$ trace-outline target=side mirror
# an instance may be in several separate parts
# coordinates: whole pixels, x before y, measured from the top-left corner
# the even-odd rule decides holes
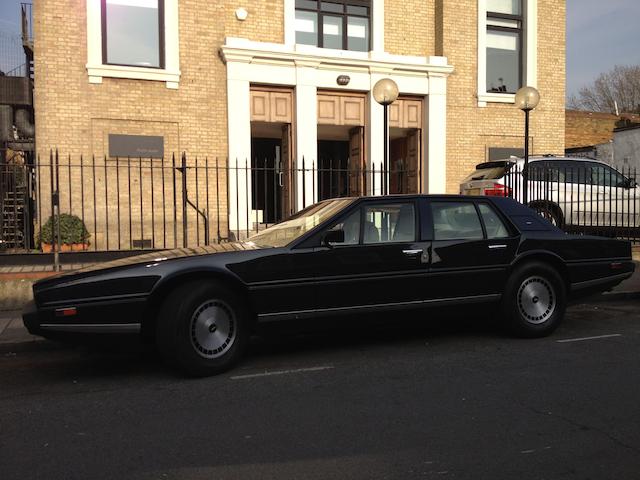
[[[324,235],[322,244],[327,247],[331,248],[333,243],[344,243],[345,239],[345,235],[344,230],[340,229],[330,230]]]

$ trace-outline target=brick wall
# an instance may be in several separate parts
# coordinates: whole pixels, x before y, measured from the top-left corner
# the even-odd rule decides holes
[[[524,144],[524,114],[512,104],[488,103],[486,107],[478,107],[477,64],[478,1],[468,0],[461,2],[450,2],[446,0],[436,0],[436,19],[444,23],[436,29],[443,32],[436,42],[436,50],[446,57],[455,70],[448,80],[447,133],[447,192],[455,193],[459,192],[459,182],[472,171],[475,164],[486,160],[489,147],[509,147],[522,148]],[[565,0],[538,0],[538,88],[542,99],[537,109],[531,113],[530,135],[532,152],[539,154],[545,153],[560,154],[564,153],[565,42]]]
[[[210,2],[198,0],[179,0],[180,62],[181,77],[178,90],[168,89],[164,82],[123,79],[104,78],[102,84],[89,84],[87,73],[86,0],[48,0],[34,3],[35,65],[36,87],[34,96],[37,132],[37,146],[43,164],[48,163],[49,149],[58,148],[64,163],[70,155],[74,164],[78,164],[83,154],[85,165],[95,155],[99,164],[105,161],[108,133],[159,135],[164,137],[168,163],[172,152],[186,152],[190,161],[219,158],[222,163],[226,162],[227,150],[226,68],[217,52],[226,36],[239,36],[257,40],[282,42],[284,34],[282,0],[264,0],[252,2],[247,8],[250,17],[243,23],[235,18],[236,2]],[[100,169],[94,174],[86,169],[76,168],[61,170],[61,203],[63,212],[69,210],[69,202],[73,213],[84,217],[87,225],[97,225],[93,241],[105,248],[107,230],[111,230],[110,247],[115,237],[116,200],[118,196],[122,204],[133,203],[132,217],[138,215],[140,207],[150,216],[152,209],[161,219],[162,208],[158,194],[152,203],[149,184],[143,189],[144,203],[109,177],[113,176],[114,162],[105,173]],[[80,170],[91,174],[82,178],[87,187],[97,183],[99,200],[106,198],[114,210],[109,212],[104,208],[80,210],[83,200],[90,204],[93,195],[92,188],[80,189]],[[225,212],[227,199],[225,170],[219,170],[219,206]],[[43,194],[40,216],[43,223],[50,214],[49,198]],[[41,186],[49,186],[48,168],[40,172]],[[190,199],[195,202],[195,180],[191,174],[189,182]],[[121,232],[123,244],[127,245],[135,235]],[[142,179],[132,177],[132,191],[136,192]],[[189,208],[190,225],[195,225],[195,213]],[[201,193],[200,206],[206,201]]]
[[[384,0],[385,32],[385,51],[398,55],[431,56],[435,54],[435,0]]]
[[[34,3],[35,63],[35,106],[38,150],[45,158],[51,148],[57,147],[64,156],[96,155],[100,158],[107,154],[107,133],[163,135],[166,153],[186,151],[190,162],[205,157],[226,160],[227,144],[226,69],[218,53],[226,35],[282,44],[284,39],[283,0],[258,0],[241,4],[229,1],[179,0],[180,61],[181,78],[178,90],[167,89],[164,82],[104,78],[102,84],[89,84],[87,73],[86,0],[47,0]],[[493,104],[479,108],[477,96],[477,0],[450,1],[446,0],[385,0],[385,51],[400,55],[445,55],[456,70],[448,79],[447,134],[447,191],[457,193],[459,181],[478,163],[485,160],[489,147],[522,147],[524,115],[511,104]],[[562,153],[564,149],[565,125],[564,109],[565,59],[565,0],[538,0],[538,86],[543,100],[531,116],[532,145],[534,153]],[[71,175],[64,173],[61,181],[73,187],[72,192],[60,200],[63,205],[71,204],[74,212],[90,192],[79,192],[79,178],[73,169]],[[117,195],[123,203],[132,199],[116,189],[117,184],[98,171],[95,178],[108,201],[115,205]],[[94,241],[104,243],[108,228],[106,208],[95,212],[85,212],[86,221],[98,225]],[[219,204],[224,218],[226,209],[226,177],[218,178],[220,186]],[[147,198],[142,212],[160,214],[162,205]],[[241,5],[250,13],[245,22],[235,19],[235,11]],[[191,175],[188,186],[190,192],[196,192],[195,181]],[[49,216],[47,203],[43,200],[42,218]],[[41,184],[47,185],[47,171],[41,175]],[[147,183],[142,192],[147,196],[150,189]]]

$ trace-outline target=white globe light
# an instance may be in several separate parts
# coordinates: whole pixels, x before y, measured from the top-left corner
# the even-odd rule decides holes
[[[392,79],[386,78],[378,81],[374,86],[373,91],[373,95],[376,102],[382,105],[388,105],[392,103],[397,99],[399,94],[399,90],[397,85]]]
[[[538,106],[540,99],[540,95],[537,89],[529,86],[521,87],[516,93],[515,98],[515,105],[520,109],[525,111],[529,111],[534,109]]]

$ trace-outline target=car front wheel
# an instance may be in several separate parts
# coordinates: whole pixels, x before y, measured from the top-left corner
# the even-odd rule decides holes
[[[242,356],[246,348],[250,334],[250,315],[241,297],[218,282],[205,283],[193,282],[182,286],[171,293],[165,301],[158,320],[158,347],[164,358],[191,376],[205,376],[218,374],[234,366]]]
[[[547,264],[536,262],[532,262],[517,267],[508,280],[502,302],[503,317],[507,328],[513,333],[518,336],[531,338],[549,335],[558,327],[564,316],[566,305],[566,296],[564,283],[557,271]]]

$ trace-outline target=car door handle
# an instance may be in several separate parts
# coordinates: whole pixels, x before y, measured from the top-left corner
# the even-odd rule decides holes
[[[403,254],[410,256],[414,256],[417,255],[422,254],[423,250],[421,249],[409,249],[407,250],[402,250]]]
[[[493,250],[502,249],[506,249],[507,247],[507,245],[505,244],[495,244],[493,245],[489,245],[489,249]]]

